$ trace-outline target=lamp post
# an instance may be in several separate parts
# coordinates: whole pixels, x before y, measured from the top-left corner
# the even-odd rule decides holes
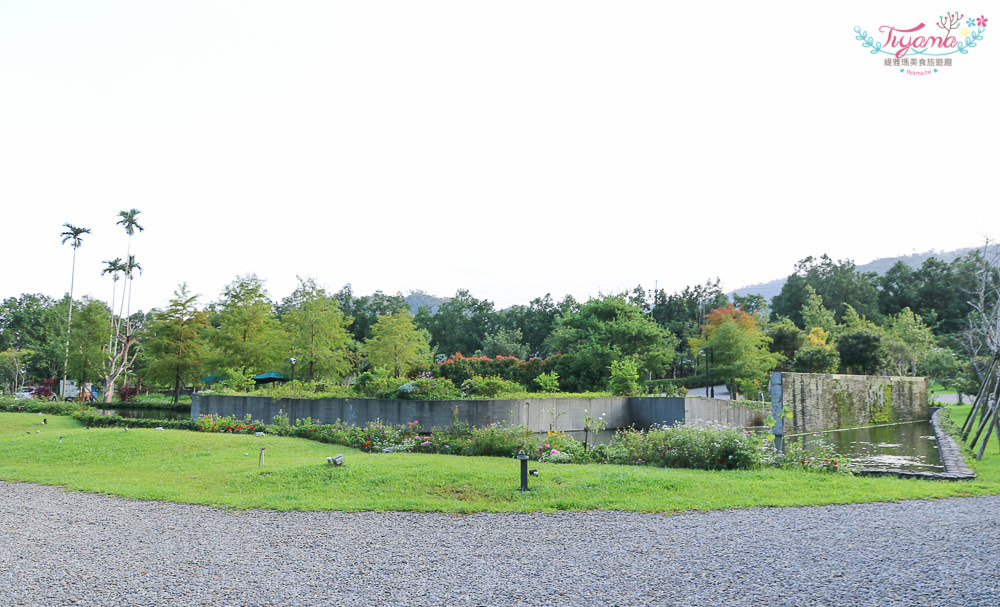
[[[291,364],[291,381],[295,381],[295,365],[297,361],[295,357],[290,357],[289,360]]]
[[[711,347],[705,347],[700,350],[700,354],[705,355],[706,377],[706,397],[714,398],[714,385],[711,385],[710,374],[710,358],[714,360],[714,354]]]

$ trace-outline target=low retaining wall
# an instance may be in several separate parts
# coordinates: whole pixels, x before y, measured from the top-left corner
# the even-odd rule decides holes
[[[355,398],[307,399],[287,399],[275,400],[268,397],[220,395],[195,395],[192,400],[191,418],[196,419],[204,413],[243,418],[248,415],[253,419],[270,423],[280,410],[294,424],[297,419],[311,418],[314,422],[329,423],[339,420],[351,425],[361,425],[377,420],[392,425],[407,424],[417,419],[424,428],[445,427],[456,418],[475,427],[484,427],[492,423],[507,422],[538,432],[551,430],[580,431],[585,428],[584,416],[603,417],[609,430],[632,426],[647,428],[651,426],[710,421],[737,427],[756,425],[761,415],[744,408],[731,405],[729,400],[694,397],[628,397],[495,400],[479,401],[427,401]]]

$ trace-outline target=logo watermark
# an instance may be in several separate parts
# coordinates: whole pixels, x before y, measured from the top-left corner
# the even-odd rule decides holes
[[[873,55],[886,55],[882,58],[884,67],[897,68],[900,74],[918,76],[935,74],[941,69],[953,67],[955,59],[967,54],[983,40],[988,20],[984,15],[967,17],[958,11],[939,16],[933,27],[928,27],[925,23],[898,25],[881,25],[873,36],[859,26],[854,27],[856,38]]]

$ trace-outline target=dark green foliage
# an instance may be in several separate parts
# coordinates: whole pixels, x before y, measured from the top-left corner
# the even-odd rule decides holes
[[[798,350],[791,366],[793,371],[804,373],[837,373],[840,363],[840,357],[839,353],[835,348],[823,345],[815,346],[811,345],[807,345]]]
[[[492,302],[476,299],[467,290],[459,289],[453,298],[441,304],[433,315],[421,315],[416,318],[417,325],[429,331],[432,345],[437,352],[450,355],[456,353],[473,354],[483,349],[485,338],[496,329],[496,317]]]
[[[772,314],[773,318],[786,317],[792,320],[798,327],[803,328],[802,310],[808,301],[809,293],[805,287],[811,286],[822,299],[824,306],[833,312],[837,321],[841,320],[847,305],[853,306],[860,315],[870,319],[880,319],[875,273],[860,273],[855,270],[855,264],[850,260],[833,261],[826,254],[819,259],[807,257],[796,264],[795,272],[789,276],[781,291],[772,301]]]
[[[840,364],[843,372],[857,374],[875,374],[882,368],[883,362],[880,351],[881,347],[881,335],[876,332],[862,329],[844,333],[839,336],[836,347],[840,357]]]
[[[800,329],[790,320],[784,317],[776,322],[772,322],[765,331],[772,341],[769,347],[771,351],[780,355],[782,359],[779,363],[778,371],[789,371],[792,367],[792,362],[800,348],[806,343],[807,339],[806,333]]]
[[[556,326],[546,343],[547,350],[563,353],[555,369],[563,380],[563,388],[570,391],[588,391],[602,388],[608,380],[611,363],[628,358],[635,362],[640,373],[660,375],[666,371],[676,356],[677,339],[643,312],[639,306],[626,300],[626,295],[596,297],[579,307],[579,311],[568,313],[557,321]]]
[[[340,311],[347,317],[352,319],[349,329],[354,339],[358,342],[363,342],[373,336],[372,329],[377,322],[379,316],[389,316],[405,310],[409,311],[409,307],[402,294],[388,295],[378,291],[368,296],[354,296],[351,285],[348,284],[332,296],[338,301]]]

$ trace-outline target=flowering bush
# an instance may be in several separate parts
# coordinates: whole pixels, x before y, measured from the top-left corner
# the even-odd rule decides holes
[[[645,432],[633,429],[619,431],[612,440],[612,445],[621,449],[634,459],[665,467],[708,469],[743,469],[756,467],[764,463],[768,452],[763,439],[740,428],[732,428],[714,424],[694,426],[677,425],[666,427],[655,427]]]

